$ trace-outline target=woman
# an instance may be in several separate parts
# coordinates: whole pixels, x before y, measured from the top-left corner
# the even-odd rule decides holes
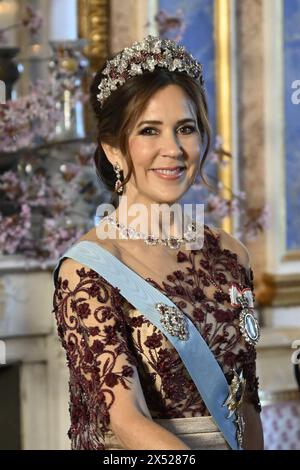
[[[70,373],[70,402],[71,426],[69,433],[73,449],[175,449],[228,448],[261,449],[263,445],[259,414],[260,410],[255,372],[255,341],[241,325],[241,314],[248,313],[257,327],[251,312],[252,273],[247,252],[243,245],[223,231],[204,226],[204,242],[202,248],[192,249],[181,243],[189,238],[176,236],[181,230],[177,219],[171,219],[172,238],[166,243],[166,230],[161,218],[150,224],[150,240],[133,230],[129,237],[100,237],[100,230],[118,228],[115,233],[120,234],[119,220],[126,214],[129,228],[134,218],[129,209],[138,202],[145,210],[142,222],[148,225],[152,207],[163,203],[168,207],[179,201],[193,183],[198,172],[202,170],[210,146],[210,133],[201,67],[190,54],[173,42],[147,36],[141,43],[135,43],[109,60],[95,77],[91,89],[91,97],[98,124],[98,147],[95,158],[98,174],[115,195],[113,213],[101,219],[99,226],[88,233],[62,259],[55,272],[56,285],[54,304],[59,336],[66,351]],[[149,294],[165,302],[154,306],[161,316],[155,317],[153,305],[148,313],[142,299]],[[142,296],[132,295],[136,285],[140,285]],[[176,316],[175,324],[171,322],[170,312]],[[192,232],[197,234],[197,225],[193,224]],[[246,304],[238,303],[243,298]]]

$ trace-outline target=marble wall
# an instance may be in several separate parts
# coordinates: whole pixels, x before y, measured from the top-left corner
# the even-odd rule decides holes
[[[140,0],[137,2],[134,0],[124,0],[121,2],[118,0],[110,0],[110,48],[112,55],[135,41],[141,40],[145,35],[155,33],[155,29],[154,18],[156,10],[156,1],[150,0]]]
[[[256,207],[266,204],[265,187],[264,137],[263,82],[263,21],[262,0],[244,0],[236,2],[236,34],[238,101],[238,132],[241,185],[245,190],[249,207]],[[266,264],[265,241],[265,235],[260,235],[257,239],[248,244],[255,276],[258,281],[262,274]]]

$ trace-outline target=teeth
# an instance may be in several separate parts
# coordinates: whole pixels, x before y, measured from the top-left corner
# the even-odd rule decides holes
[[[172,174],[176,174],[182,171],[184,169],[182,168],[178,168],[174,170],[158,169],[154,169],[154,171],[160,172],[160,173],[172,175]]]

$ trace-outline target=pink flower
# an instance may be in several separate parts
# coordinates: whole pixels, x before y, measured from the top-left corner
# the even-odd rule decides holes
[[[22,19],[22,24],[28,29],[30,33],[34,35],[35,34],[39,31],[43,24],[43,18],[40,12],[32,8],[31,5],[27,4],[25,8],[25,14],[23,18]]]
[[[51,94],[50,89],[42,82],[37,82],[31,89],[29,94],[20,98],[15,101],[9,101],[0,108],[0,133],[3,137],[0,141],[0,152],[15,152],[24,148],[34,148],[42,141],[46,139],[49,140],[55,131],[55,126],[62,116],[62,112],[57,109],[55,96]]]
[[[30,4],[25,4],[25,13],[20,22],[15,24],[11,24],[5,25],[4,29],[0,29],[0,44],[6,44],[7,42],[6,38],[5,33],[10,30],[20,28],[18,27],[23,26],[28,29],[28,30],[31,35],[35,35],[39,31],[43,24],[43,18],[40,12],[36,10],[34,10]]]
[[[269,206],[262,206],[264,207],[252,208],[248,208],[245,215],[244,229],[246,236],[248,240],[252,240],[256,238],[259,234],[268,229],[270,222],[270,210]]]
[[[227,216],[229,214],[230,210],[229,202],[226,200],[217,195],[209,195],[207,198],[206,202],[207,208],[209,212],[213,212],[216,217],[219,218],[223,218]]]
[[[161,10],[156,14],[155,19],[159,31],[159,35],[163,37],[170,33],[170,32],[175,33],[173,39],[178,42],[182,39],[186,26],[181,9],[177,9],[176,13],[173,15],[168,14],[165,10]]]

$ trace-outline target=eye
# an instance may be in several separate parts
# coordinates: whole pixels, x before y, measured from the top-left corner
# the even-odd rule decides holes
[[[140,131],[140,134],[143,135],[156,135],[157,131],[158,130],[152,127],[146,127]]]
[[[185,135],[188,134],[190,134],[196,131],[196,130],[195,126],[184,126],[180,128],[179,127],[179,132]]]

